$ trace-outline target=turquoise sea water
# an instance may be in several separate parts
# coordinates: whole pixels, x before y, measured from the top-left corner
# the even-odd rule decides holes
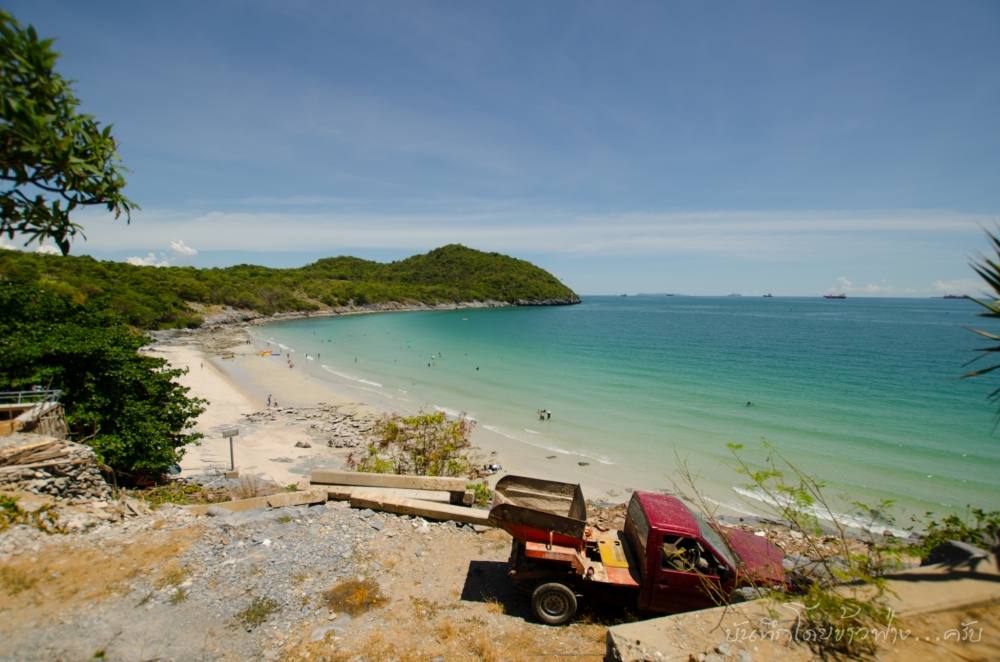
[[[483,428],[537,446],[587,457],[595,464],[671,474],[678,455],[709,472],[708,479],[729,487],[740,482],[731,469],[727,442],[745,443],[752,458],[765,438],[805,470],[830,483],[829,491],[870,502],[895,498],[904,512],[958,510],[966,505],[999,508],[1000,439],[994,432],[994,407],[987,400],[991,379],[958,380],[979,342],[965,327],[982,324],[975,304],[965,300],[895,299],[637,297],[588,297],[577,306],[401,313],[311,319],[271,324],[258,330],[258,336],[294,349],[300,367],[360,390],[358,398],[404,411],[439,409],[470,414]],[[536,409],[552,410],[552,421],[539,422]]]

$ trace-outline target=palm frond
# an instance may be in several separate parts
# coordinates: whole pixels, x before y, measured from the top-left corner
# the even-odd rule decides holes
[[[985,230],[986,234],[995,254],[993,258],[981,255],[977,261],[972,262],[970,266],[991,291],[985,294],[984,298],[970,298],[984,309],[978,316],[993,318],[1000,318],[1000,228],[994,231]],[[994,343],[974,350],[979,354],[964,365],[968,365],[976,361],[1000,351],[1000,333],[974,328],[966,327],[969,331]],[[992,373],[1000,368],[1000,362],[983,368],[972,370],[962,375],[962,379],[979,377]],[[997,417],[994,432],[1000,424],[1000,386],[991,391],[988,397],[991,401],[998,403]]]

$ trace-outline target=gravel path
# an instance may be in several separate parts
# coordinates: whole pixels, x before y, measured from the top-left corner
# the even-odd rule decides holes
[[[400,645],[418,660],[475,648],[484,659],[511,659],[514,648],[496,654],[497,641],[488,633],[508,632],[512,646],[598,651],[603,628],[592,626],[552,629],[526,622],[526,602],[511,586],[504,573],[510,538],[498,530],[479,534],[470,527],[350,508],[346,503],[330,502],[324,505],[250,511],[195,518],[181,508],[166,506],[151,515],[102,526],[83,534],[47,536],[36,531],[16,530],[17,551],[0,559],[0,660],[204,660],[393,659]],[[332,609],[323,597],[330,589],[352,580],[368,581],[384,599],[371,610]]]
[[[295,624],[316,615],[322,593],[339,581],[380,572],[380,563],[364,558],[373,538],[414,531],[416,521],[351,509],[345,504],[332,502],[323,506],[250,511],[194,520],[179,509],[166,509],[141,525],[109,527],[76,538],[79,546],[107,550],[106,564],[115,564],[114,550],[127,540],[166,530],[169,535],[193,529],[196,537],[184,551],[172,558],[155,559],[150,567],[142,568],[121,593],[82,609],[64,610],[49,624],[35,623],[23,628],[9,620],[0,627],[4,642],[0,650],[0,660],[89,659],[100,652],[108,659],[278,659],[280,647]],[[350,623],[349,615],[324,616],[335,634]],[[47,548],[40,537],[22,560],[30,561]],[[247,617],[245,610],[256,602],[265,607]],[[416,525],[429,530],[429,524]]]

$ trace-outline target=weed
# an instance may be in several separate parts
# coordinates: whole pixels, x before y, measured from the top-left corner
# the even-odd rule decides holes
[[[473,491],[474,503],[476,505],[484,507],[489,505],[492,501],[493,495],[492,491],[486,483],[477,481],[468,483],[466,488]]]
[[[270,598],[262,597],[254,597],[246,608],[237,614],[237,619],[243,623],[249,630],[260,625],[265,622],[270,615],[278,611],[280,607],[278,603]]]
[[[439,642],[446,645],[453,640],[459,635],[459,630],[455,624],[448,618],[437,623],[435,627],[435,639]]]
[[[823,491],[824,485],[782,456],[770,445],[765,443],[766,456],[762,467],[752,468],[741,454],[742,446],[736,443],[728,445],[738,472],[751,480],[749,486],[763,495],[777,517],[801,535],[808,555],[820,572],[812,572],[806,579],[808,587],[800,599],[805,608],[799,615],[794,631],[796,639],[808,645],[816,655],[822,658],[837,656],[853,658],[874,654],[878,645],[874,637],[834,636],[838,633],[873,632],[891,622],[892,612],[888,605],[884,575],[898,561],[898,550],[874,540],[868,542],[863,553],[859,553]],[[855,505],[882,518],[891,502],[884,502],[873,508],[859,502]],[[833,524],[835,536],[825,536],[818,520],[820,514]],[[834,542],[835,552],[826,551],[821,542],[826,539]],[[780,592],[773,596],[780,600],[791,600],[792,596]]]
[[[288,492],[295,492],[299,491],[299,487],[297,483],[290,483],[292,484],[287,484],[284,489]]]
[[[995,545],[1000,538],[1000,511],[987,511],[977,508],[967,507],[965,516],[953,515],[944,516],[939,522],[931,512],[925,513],[925,522],[917,527],[925,530],[921,541],[907,550],[924,559],[933,548],[947,540],[956,540],[989,549]]]
[[[177,588],[187,577],[190,573],[190,569],[185,566],[180,566],[173,564],[166,566],[163,572],[154,585],[158,589],[163,589],[167,587]]]
[[[12,596],[31,588],[37,583],[37,578],[30,576],[24,572],[10,567],[4,566],[0,568],[0,588]]]
[[[48,533],[63,533],[64,529],[59,523],[59,518],[58,514],[51,505],[46,505],[32,511],[21,508],[16,497],[0,493],[0,532],[17,525],[27,525]]]
[[[324,602],[331,611],[345,612],[353,616],[381,606],[388,601],[382,594],[377,582],[373,579],[364,580],[350,580],[337,584],[323,594]]]
[[[154,509],[166,504],[176,504],[180,505],[214,503],[228,500],[229,496],[226,491],[218,489],[208,489],[203,486],[179,481],[173,481],[165,484],[145,489],[127,490],[126,493],[147,503]]]
[[[171,595],[168,602],[172,605],[177,605],[182,603],[188,599],[188,593],[186,589],[181,587],[177,587]]]
[[[287,524],[292,522],[294,518],[289,515],[281,515],[276,519],[277,523],[282,524]]]
[[[487,611],[494,614],[506,614],[506,609],[505,605],[495,598],[486,598],[485,603]]]
[[[418,597],[411,597],[411,601],[414,613],[419,615],[428,619],[432,619],[436,617],[439,611],[441,606],[436,603],[426,599]]]

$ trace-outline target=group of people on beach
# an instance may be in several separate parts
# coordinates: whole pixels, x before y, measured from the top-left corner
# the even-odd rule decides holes
[[[537,412],[539,419],[544,421],[547,420],[551,420],[552,412],[546,409],[538,409]]]

